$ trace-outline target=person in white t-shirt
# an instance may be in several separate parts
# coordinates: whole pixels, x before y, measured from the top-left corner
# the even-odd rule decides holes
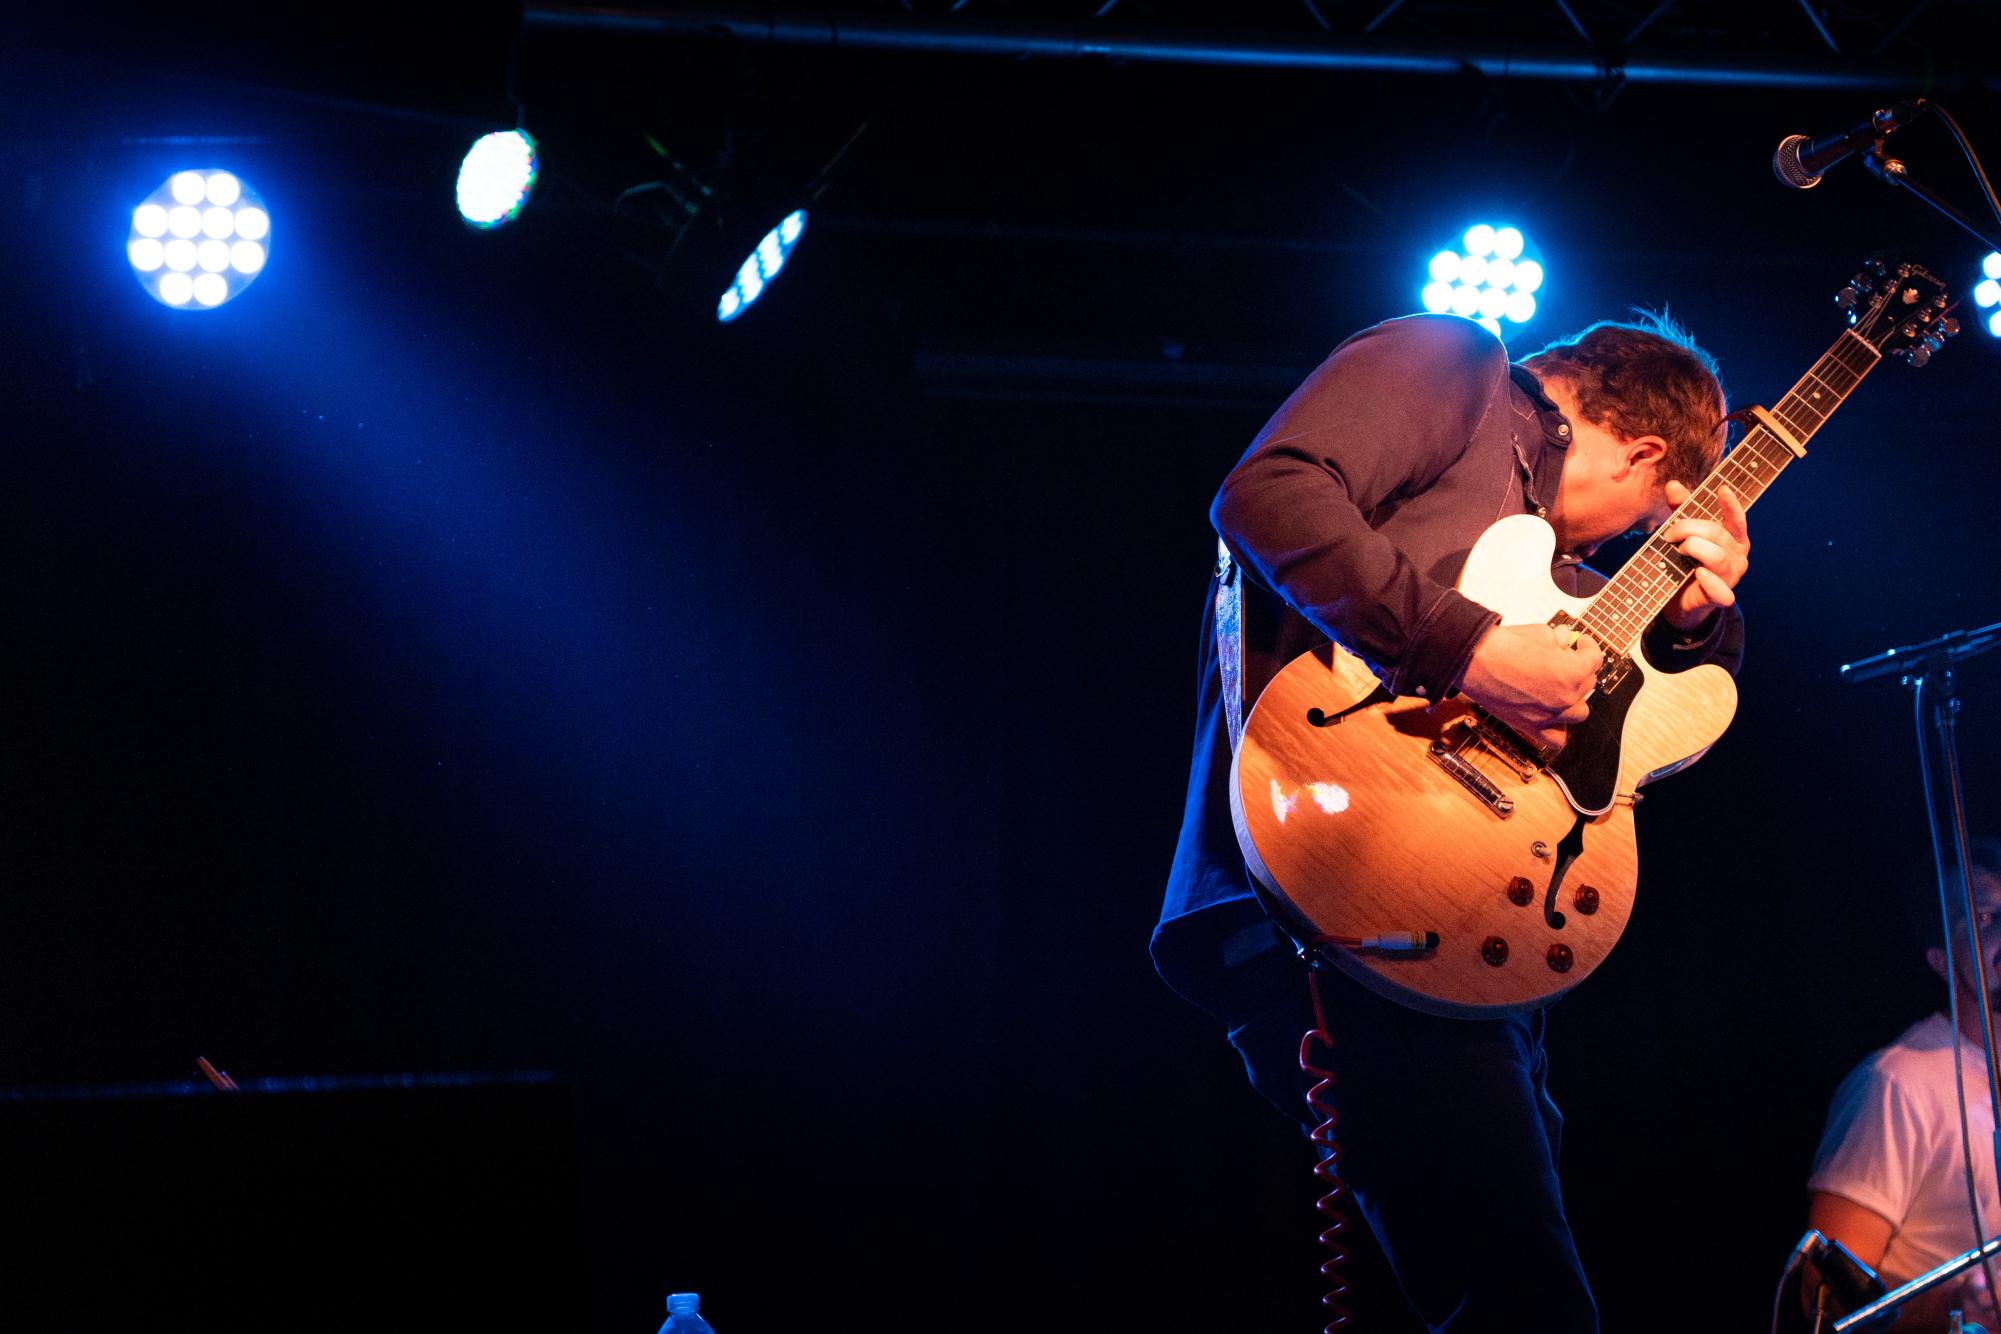
[[[1969,1201],[1951,1021],[1941,1011],[1915,1024],[1852,1070],[1835,1093],[1809,1181],[1809,1226],[1840,1242],[1894,1287],[1971,1248],[1978,1240]],[[2001,1208],[1992,1149],[1994,1126],[1981,1033],[1981,1007],[1995,1008],[2001,1026],[2001,838],[1972,840],[1975,918],[1993,997],[1981,998],[1965,945],[1964,911],[1955,878],[1952,897],[1953,956],[1961,1041],[1957,1043],[1972,1154],[1974,1190],[1987,1236],[2001,1231]],[[1951,1309],[1994,1330],[1998,1328],[1979,1265],[1963,1276],[1906,1305],[1896,1330],[1945,1330]],[[1927,951],[1928,964],[1945,979],[1946,951],[1936,944]],[[1811,1274],[1804,1292],[1810,1297],[1816,1288]]]

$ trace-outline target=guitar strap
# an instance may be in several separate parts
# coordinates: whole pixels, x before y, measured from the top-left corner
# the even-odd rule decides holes
[[[1214,613],[1221,691],[1231,751],[1235,755],[1241,741],[1243,724],[1242,573],[1223,541],[1219,537],[1216,570],[1216,589]]]

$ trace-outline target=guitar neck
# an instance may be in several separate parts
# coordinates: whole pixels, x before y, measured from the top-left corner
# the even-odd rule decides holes
[[[1763,423],[1754,426],[1691,494],[1654,536],[1650,536],[1600,592],[1581,621],[1586,631],[1610,652],[1625,652],[1676,594],[1697,565],[1661,536],[1679,516],[1716,520],[1724,510],[1718,492],[1727,486],[1748,509],[1796,457],[1795,446],[1803,446],[1880,360],[1877,350],[1852,331],[1846,331],[1770,412],[1771,419],[1790,436],[1790,442]]]

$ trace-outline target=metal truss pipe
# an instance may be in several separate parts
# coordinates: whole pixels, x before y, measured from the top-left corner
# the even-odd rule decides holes
[[[989,22],[781,12],[768,7],[710,8],[613,8],[528,4],[523,25],[530,30],[594,31],[609,34],[685,35],[727,34],[745,41],[796,46],[997,57],[1083,58],[1225,66],[1446,76],[1474,72],[1491,77],[1595,82],[1620,77],[1632,83],[1782,88],[1901,90],[1976,85],[2001,89],[2001,76],[1941,78],[1939,72],[1827,59],[1776,59],[1769,56],[1634,56],[1619,64],[1583,51],[1402,46],[1326,37],[1242,37],[1220,32],[1188,33],[1130,28],[1106,23],[1067,28]]]

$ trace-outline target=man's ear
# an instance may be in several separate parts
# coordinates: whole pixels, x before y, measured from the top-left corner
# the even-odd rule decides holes
[[[1946,958],[1944,950],[1938,946],[1931,946],[1926,952],[1926,961],[1934,973],[1942,979],[1946,977]]]
[[[1614,480],[1623,480],[1628,471],[1651,464],[1657,468],[1667,449],[1665,439],[1656,435],[1646,435],[1620,442],[1618,451],[1619,465],[1614,475]]]

